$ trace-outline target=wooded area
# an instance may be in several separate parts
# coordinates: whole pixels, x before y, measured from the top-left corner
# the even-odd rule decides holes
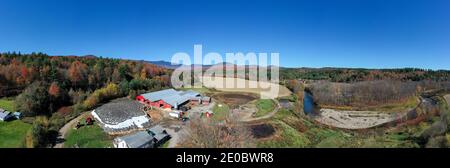
[[[14,53],[0,53],[0,97],[15,97],[15,109],[23,113],[25,117],[22,121],[34,124],[31,131],[27,133],[25,145],[28,147],[45,147],[50,145],[56,141],[57,133],[60,128],[67,122],[78,115],[87,110],[91,110],[100,104],[115,98],[127,96],[133,99],[136,95],[144,92],[148,90],[157,90],[169,86],[169,77],[170,71],[161,67],[141,61],[137,61],[96,57],[94,56],[51,56],[41,53],[22,54]]]
[[[450,78],[450,71],[446,70],[430,70],[414,68],[392,69],[361,69],[339,68],[280,68],[280,77],[282,80],[291,79],[314,80],[328,80],[334,82],[355,82],[364,81],[387,80],[416,81],[428,80],[437,81],[448,81]]]
[[[450,82],[422,81],[408,81],[404,82],[396,80],[379,80],[375,81],[367,81],[351,83],[340,83],[325,81],[321,81],[315,82],[311,85],[310,89],[314,96],[315,102],[320,105],[339,106],[345,106],[360,107],[382,105],[400,103],[404,103],[412,99],[413,97],[418,96],[426,91],[439,89],[446,90],[450,89]]]
[[[99,58],[92,56],[79,57],[75,56],[51,56],[41,53],[24,54],[16,53],[0,53],[0,97],[9,96],[15,96],[22,93],[16,98],[18,109],[28,116],[44,114],[48,115],[56,111],[63,106],[81,103],[88,98],[87,102],[83,104],[90,108],[106,99],[132,94],[135,95],[142,90],[158,89],[169,85],[169,73],[166,69],[141,61],[135,61],[104,58]],[[99,88],[104,88],[104,94],[100,92],[95,92]]]

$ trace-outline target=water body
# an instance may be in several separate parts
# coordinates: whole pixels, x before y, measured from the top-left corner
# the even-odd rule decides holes
[[[314,101],[312,95],[308,92],[305,91],[304,94],[304,110],[305,114],[307,114],[308,115],[313,113],[314,111]]]

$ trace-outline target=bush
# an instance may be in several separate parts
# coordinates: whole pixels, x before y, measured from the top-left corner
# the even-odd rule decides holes
[[[91,109],[98,105],[98,104],[106,101],[112,99],[122,96],[122,95],[117,84],[110,83],[105,87],[97,90],[93,93],[85,100],[83,104],[85,108],[90,109]]]
[[[32,132],[31,130],[32,136],[32,141],[33,147],[45,147],[47,142],[47,135],[49,123],[47,118],[45,117],[37,117],[35,121],[32,126]]]

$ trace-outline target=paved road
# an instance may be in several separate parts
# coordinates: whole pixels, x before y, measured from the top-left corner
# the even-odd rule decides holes
[[[71,128],[72,130],[74,126],[81,118],[83,118],[86,114],[90,114],[87,112],[85,112],[83,113],[74,119],[73,119],[64,125],[59,131],[59,136],[57,137],[58,141],[55,145],[54,148],[63,148],[64,146],[65,136]]]

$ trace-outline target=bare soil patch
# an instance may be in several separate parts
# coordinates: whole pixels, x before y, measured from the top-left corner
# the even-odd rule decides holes
[[[254,94],[248,93],[244,93],[226,92],[222,92],[220,93],[214,94],[213,97],[221,102],[222,102],[234,108],[235,107],[246,104],[254,100],[258,99],[258,96]]]
[[[252,133],[254,137],[259,139],[262,138],[266,138],[272,136],[275,132],[275,128],[270,124],[257,124],[259,125],[254,125],[250,126]]]

